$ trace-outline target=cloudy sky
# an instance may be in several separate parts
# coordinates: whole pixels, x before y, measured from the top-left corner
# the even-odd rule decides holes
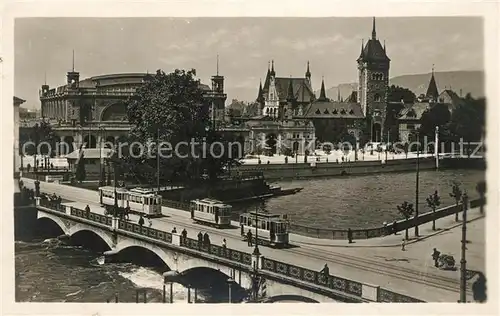
[[[371,38],[372,18],[23,18],[15,21],[15,95],[27,100],[25,107],[39,108],[38,91],[46,75],[48,84],[53,87],[65,84],[65,73],[71,69],[73,48],[75,52],[75,69],[80,72],[81,78],[110,73],[154,71],[158,68],[168,72],[176,68],[195,68],[202,81],[208,83],[210,78],[216,71],[216,55],[220,56],[219,72],[227,78],[225,86],[229,101],[234,98],[251,102],[256,98],[259,80],[265,78],[269,59],[274,59],[277,76],[303,76],[309,59],[311,66],[313,88],[318,90],[323,75],[327,87],[356,81],[357,70],[355,61],[359,55],[361,40]],[[434,17],[392,18],[376,18],[377,38],[386,42],[387,52],[392,61],[390,73],[391,77],[405,74],[428,73],[434,63],[437,71],[464,70],[483,70],[483,27],[481,18],[452,17],[444,18]]]

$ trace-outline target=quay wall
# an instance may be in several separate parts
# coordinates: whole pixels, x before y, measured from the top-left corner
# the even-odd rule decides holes
[[[262,164],[244,165],[233,168],[231,172],[235,174],[239,172],[262,172],[266,180],[294,179],[318,177],[346,176],[353,175],[361,175],[381,173],[397,172],[412,171],[416,169],[417,159],[415,158],[380,161],[375,161],[331,162],[313,162],[314,156],[306,163],[297,163],[267,164],[264,160]],[[419,158],[419,168],[422,170],[430,170],[435,169],[435,158]]]

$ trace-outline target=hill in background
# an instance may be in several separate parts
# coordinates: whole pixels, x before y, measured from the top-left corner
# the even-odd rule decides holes
[[[462,97],[469,93],[474,97],[485,97],[484,78],[484,71],[450,71],[448,72],[435,72],[435,77],[439,92],[443,91],[445,89],[451,89],[460,95],[460,89],[462,89]],[[422,93],[426,93],[431,74],[430,72],[425,74],[401,75],[390,79],[389,84],[407,88],[414,92],[417,96]],[[336,100],[339,88],[340,90],[341,97],[346,98],[350,95],[352,91],[357,89],[357,83],[346,83],[327,89],[326,93],[329,98]],[[317,91],[315,95],[319,96],[319,91]]]

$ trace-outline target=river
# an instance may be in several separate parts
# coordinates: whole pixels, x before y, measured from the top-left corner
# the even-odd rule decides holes
[[[146,301],[151,302],[162,302],[162,282],[161,267],[145,267],[130,263],[103,264],[101,254],[88,249],[69,245],[48,236],[32,232],[15,239],[16,302],[104,302],[108,299],[113,300],[116,293],[120,302],[136,302],[136,289],[146,289]],[[379,225],[384,221],[391,221],[398,217],[396,205],[404,201],[415,202],[415,173],[393,173],[385,174],[327,179],[316,179],[287,181],[276,183],[284,187],[299,186],[304,188],[299,194],[270,199],[264,203],[269,212],[288,213],[295,223],[317,227],[370,227]],[[443,205],[454,203],[449,194],[452,181],[460,182],[472,198],[476,197],[475,184],[484,178],[484,172],[468,170],[454,170],[452,171],[424,171],[420,173],[420,209],[425,212],[425,197],[435,190],[440,191]],[[225,302],[227,298],[227,287],[199,289],[198,299],[203,302]],[[174,284],[174,303],[186,303],[187,289],[178,284]],[[255,208],[255,204],[235,206],[236,211],[240,212]]]

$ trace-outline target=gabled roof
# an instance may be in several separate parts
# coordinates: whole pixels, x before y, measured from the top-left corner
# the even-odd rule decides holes
[[[291,80],[294,96],[297,102],[302,103],[308,103],[312,102],[315,98],[312,88],[306,78],[290,78],[276,77],[275,82],[276,88],[280,101],[286,101],[288,89]],[[266,81],[265,85],[263,89],[265,95],[269,90],[269,82]]]
[[[463,101],[463,99],[456,94],[453,90],[447,89],[446,88],[439,96],[440,99],[442,95],[446,94],[451,100],[453,105],[461,104]]]
[[[405,104],[405,108],[400,112],[399,119],[402,120],[413,120],[417,121],[421,118],[423,113],[428,109],[430,108],[430,103],[426,102],[420,102],[422,103]]]
[[[322,101],[318,101],[310,104],[310,105],[305,112],[304,117],[312,119],[315,118],[365,118],[360,104],[358,103],[343,102],[333,101],[326,102]]]

